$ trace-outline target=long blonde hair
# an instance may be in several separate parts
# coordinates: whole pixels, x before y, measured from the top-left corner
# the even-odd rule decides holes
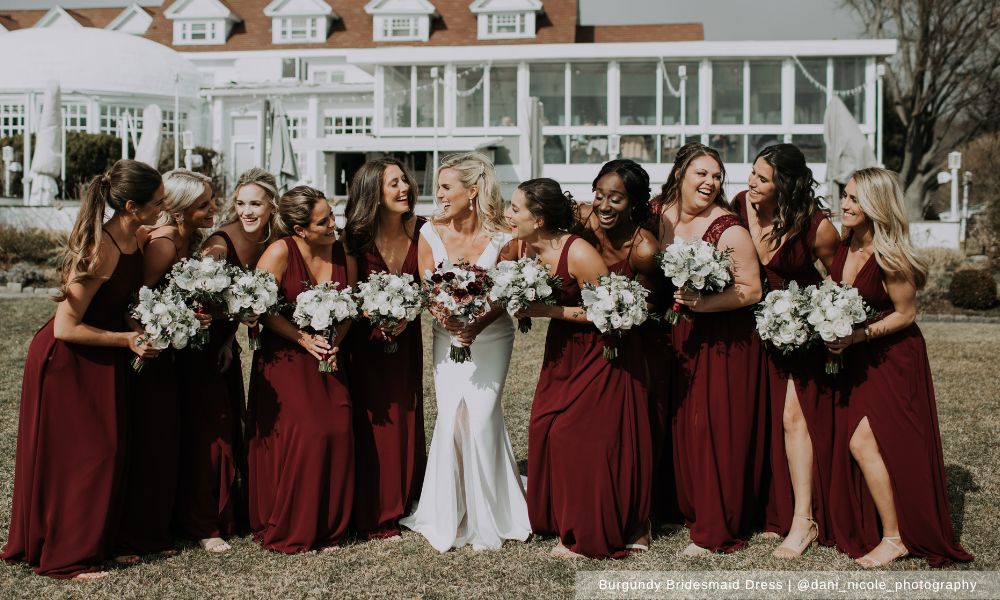
[[[484,154],[476,152],[471,152],[447,156],[438,169],[438,175],[444,169],[450,169],[456,172],[459,180],[466,188],[477,187],[478,193],[475,199],[475,206],[480,222],[485,230],[492,233],[509,231],[509,227],[504,216],[505,206],[499,183],[492,162]]]
[[[150,202],[163,181],[160,174],[150,166],[133,160],[119,160],[106,172],[95,177],[88,186],[62,258],[60,291],[54,298],[57,302],[65,299],[69,285],[93,278],[97,267],[96,263],[102,239],[105,213],[108,206],[116,213],[124,211],[126,202],[131,199],[140,208]]]
[[[163,174],[164,194],[164,207],[156,226],[178,225],[178,221],[173,213],[181,213],[190,208],[205,191],[205,186],[212,187],[212,180],[205,175],[182,168],[178,168]],[[207,236],[205,231],[198,230],[193,235],[189,245],[192,251],[198,248]]]
[[[911,243],[909,235],[909,226],[903,206],[903,191],[895,173],[882,168],[867,168],[856,171],[852,176],[856,186],[856,197],[864,215],[872,222],[874,233],[873,248],[877,263],[887,273],[900,274],[913,281],[917,289],[921,289],[927,281],[928,270],[926,263],[918,257]]]

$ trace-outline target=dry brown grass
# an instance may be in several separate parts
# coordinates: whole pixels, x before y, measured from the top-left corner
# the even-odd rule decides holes
[[[91,583],[64,582],[36,576],[22,566],[0,565],[0,598],[334,598],[571,597],[576,570],[625,570],[856,569],[852,562],[828,548],[811,549],[800,562],[789,564],[769,557],[775,543],[755,537],[744,551],[694,560],[681,560],[676,554],[688,543],[684,531],[658,536],[649,553],[626,560],[565,562],[548,557],[552,538],[509,544],[498,552],[477,553],[468,549],[438,554],[419,536],[406,531],[402,543],[380,541],[351,545],[332,555],[308,554],[286,556],[264,551],[246,538],[235,540],[233,552],[217,557],[187,545],[177,557],[115,570],[111,578]],[[953,516],[964,546],[978,557],[968,568],[987,570],[1000,569],[1000,548],[993,533],[1000,530],[1000,476],[996,468],[1000,455],[996,442],[1000,413],[995,356],[1000,355],[1000,325],[933,323],[925,326],[935,380]],[[0,536],[7,535],[22,361],[31,335],[50,315],[53,305],[46,301],[0,299],[0,328],[8,341],[0,351]],[[545,323],[538,321],[530,334],[518,336],[504,402],[515,454],[522,460],[526,457],[528,412],[539,365]],[[435,406],[428,372],[426,425],[432,431]],[[896,569],[922,569],[923,561],[904,560],[892,566]]]

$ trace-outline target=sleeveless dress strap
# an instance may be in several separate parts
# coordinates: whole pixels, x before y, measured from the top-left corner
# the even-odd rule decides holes
[[[513,237],[508,233],[502,232],[494,233],[487,247],[476,261],[477,265],[487,268],[494,266],[498,260],[499,255],[503,248]]]
[[[212,237],[218,237],[222,238],[226,245],[227,249],[227,258],[230,262],[242,267],[237,250],[229,235],[220,229],[214,232],[206,238],[206,241]]]
[[[712,221],[703,236],[703,240],[713,245],[717,245],[723,233],[732,226],[741,226],[740,219],[734,215],[729,214],[725,214]]]
[[[112,242],[120,254],[125,254],[123,250],[120,247],[117,242],[111,234],[106,229],[102,227],[103,232]]]

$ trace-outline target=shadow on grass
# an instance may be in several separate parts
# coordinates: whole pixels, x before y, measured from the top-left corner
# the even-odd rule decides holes
[[[966,498],[967,494],[981,491],[971,472],[960,465],[952,464],[945,467],[948,492],[948,502],[951,510],[954,532],[957,539],[961,539],[965,520]]]

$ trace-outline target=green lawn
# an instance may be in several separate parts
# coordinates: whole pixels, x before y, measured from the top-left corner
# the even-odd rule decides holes
[[[233,552],[220,556],[209,555],[188,544],[175,558],[149,561],[134,567],[116,569],[110,578],[90,583],[58,581],[36,576],[22,566],[0,565],[0,598],[128,598],[149,597],[162,598],[519,597],[572,597],[575,570],[711,570],[800,568],[804,570],[855,569],[852,561],[827,548],[812,548],[800,563],[779,562],[769,556],[776,542],[755,538],[744,552],[686,561],[675,556],[689,542],[684,531],[656,537],[650,553],[622,561],[562,561],[548,557],[553,539],[508,544],[499,552],[477,553],[468,548],[439,555],[419,536],[406,531],[402,542],[375,541],[349,545],[333,555],[310,553],[290,557],[265,551],[246,538],[235,540]],[[952,513],[964,546],[978,557],[967,569],[1000,570],[1000,547],[991,535],[1000,529],[1000,477],[997,438],[1000,408],[995,357],[1000,355],[1000,325],[933,323],[924,325],[935,378]],[[34,332],[49,317],[54,304],[40,299],[0,299],[0,328],[7,342],[0,349],[0,539],[5,541],[8,525],[23,355]],[[540,363],[544,323],[538,322],[528,336],[519,334],[504,400],[508,426],[518,460],[526,459],[529,407]],[[433,388],[428,371],[426,379],[426,425],[429,438],[434,416]],[[899,569],[924,569],[924,561],[904,560],[893,566]]]

